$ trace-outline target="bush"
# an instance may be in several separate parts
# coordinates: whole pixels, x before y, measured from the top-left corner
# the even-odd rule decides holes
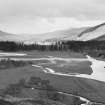
[[[6,95],[8,95],[15,96],[15,97],[19,95],[24,87],[26,82],[25,83],[25,79],[21,79],[20,81],[19,79],[19,82],[15,84],[11,84],[5,89],[4,90],[3,94]]]
[[[5,69],[15,67],[20,67],[24,66],[28,64],[32,64],[32,62],[24,61],[17,61],[9,59],[2,59],[0,62],[0,69]]]

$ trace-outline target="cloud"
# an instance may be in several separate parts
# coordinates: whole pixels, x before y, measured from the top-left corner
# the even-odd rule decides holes
[[[75,19],[77,18],[63,17],[39,17],[33,18],[33,19],[29,17],[19,18],[12,17],[12,18],[4,22],[0,25],[0,29],[2,29],[4,31],[11,33],[11,32],[17,34],[38,34],[50,32],[58,30],[62,30],[70,28],[77,28],[89,26],[93,26],[101,23],[102,21],[99,20],[95,21],[91,20],[93,21],[82,21]]]
[[[76,17],[82,19],[86,19],[84,18],[89,19],[87,18],[92,19],[101,19],[99,18],[103,19],[105,17],[104,12],[105,14],[105,4],[104,0],[0,0],[0,12],[1,17],[12,16],[21,16],[23,15],[30,16],[28,15],[33,16],[52,17],[56,17],[60,16],[69,17]]]
[[[0,0],[0,28],[3,29],[10,30],[13,32],[23,32],[22,30],[24,30],[24,32],[29,32],[35,33],[39,31],[41,32],[45,32],[49,30],[63,29],[71,27],[77,27],[90,25],[94,25],[102,22],[105,21],[105,1],[103,0]],[[21,26],[21,29],[20,28]]]

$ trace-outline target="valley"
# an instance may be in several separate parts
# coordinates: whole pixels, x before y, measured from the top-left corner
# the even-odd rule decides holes
[[[86,27],[73,29],[63,30],[47,33],[39,35],[31,35],[31,37],[27,36],[21,40],[19,39],[19,35],[9,35],[11,34],[0,31],[1,36],[0,46],[0,103],[9,103],[13,105],[44,105],[59,105],[105,105],[105,76],[104,78],[105,70],[105,46],[104,35],[105,23],[91,27]]]
[[[85,102],[87,99],[91,104],[92,105],[96,104],[97,105],[104,105],[105,101],[104,100],[104,91],[105,83],[104,85],[105,79],[104,81],[104,76],[101,76],[102,75],[104,75],[103,70],[104,72],[104,62],[100,64],[101,61],[96,60],[88,56],[85,56],[79,53],[75,53],[59,52],[56,51],[52,53],[53,52],[41,52],[40,55],[38,51],[33,51],[31,52],[27,52],[21,53],[23,52],[15,53],[5,53],[1,52],[0,55],[0,59],[8,59],[16,61],[30,61],[33,63],[32,64],[21,67],[12,68],[2,69],[0,71],[0,88],[1,90],[6,88],[9,84],[14,84],[18,82],[20,80],[24,78],[27,82],[28,81],[30,77],[35,76],[35,77],[39,77],[42,79],[46,79],[50,81],[51,85],[61,93],[65,93],[79,96],[85,98]],[[100,86],[102,87],[100,91]],[[93,63],[96,62],[95,64]],[[101,71],[99,70],[102,69]],[[96,76],[99,75],[100,75],[100,76]],[[61,56],[62,54],[62,58]],[[62,83],[63,81],[63,85]]]

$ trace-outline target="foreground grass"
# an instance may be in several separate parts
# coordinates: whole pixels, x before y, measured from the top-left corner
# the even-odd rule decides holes
[[[67,93],[71,93],[73,94],[78,93],[78,95],[82,96],[94,102],[101,102],[105,103],[105,83],[93,80],[81,78],[71,77],[61,76],[49,74],[45,74],[41,69],[36,67],[36,68],[31,66],[30,64],[28,65],[29,62],[24,65],[20,66],[21,65],[20,62],[18,66],[16,66],[13,62],[13,60],[11,64],[10,62],[8,63],[4,61],[3,60],[5,66],[6,66],[4,71],[2,67],[0,73],[0,88],[2,93],[2,89],[6,88],[9,84],[14,84],[18,83],[19,80],[24,78],[27,82],[29,80],[31,76],[41,77],[40,78],[45,80],[47,80],[46,79],[50,81],[50,83],[56,90],[61,91]],[[28,52],[29,55],[26,57],[30,57],[32,58],[37,57],[35,58],[51,56],[69,58],[86,58],[82,55],[77,53],[73,55],[71,52],[71,54],[64,52],[63,53],[59,52],[42,52],[35,51],[31,52]],[[29,93],[34,93],[26,90],[27,92],[26,96],[28,97]],[[80,63],[81,65],[85,65],[84,63]],[[13,65],[11,66],[7,66],[7,64]],[[39,62],[33,62],[36,64]],[[78,69],[81,70],[81,67]],[[100,88],[101,86],[101,90]],[[70,69],[70,66],[69,67]],[[71,68],[72,70],[72,67]]]
[[[33,77],[33,76],[27,81],[24,80],[26,79],[22,79],[18,81],[18,83],[8,85],[4,90],[3,88],[2,96],[4,97],[3,100],[7,100],[13,103],[20,103],[20,104],[17,105],[21,105],[21,102],[24,103],[26,104],[24,105],[27,105],[27,103],[32,103],[32,102],[34,103],[30,105],[36,105],[34,104],[40,105],[38,104],[43,105],[54,105],[52,104],[57,105],[78,105],[76,104],[81,105],[83,103],[85,103],[85,101],[81,101],[79,97],[71,96],[66,96],[68,95],[57,93],[60,91],[58,91],[50,84],[49,80],[42,80],[42,79],[38,77]]]
[[[45,74],[41,69],[30,66],[25,66],[27,67],[23,67],[14,69],[9,69],[4,71],[0,71],[0,88],[1,90],[5,88],[10,84],[14,84],[18,83],[19,80],[24,78],[27,82],[30,78],[30,77],[34,76],[39,77],[44,80],[46,80],[46,79],[50,81],[50,83],[56,90],[67,93],[71,93],[73,94],[78,93],[78,95],[82,96],[94,102],[101,102],[105,103],[105,83],[93,80],[81,78],[72,77],[68,77],[55,75],[49,74]],[[100,88],[101,86],[101,90]]]

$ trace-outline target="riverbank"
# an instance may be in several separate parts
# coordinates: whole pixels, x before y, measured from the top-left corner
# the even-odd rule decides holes
[[[83,74],[74,73],[72,74],[73,73],[66,74],[59,72],[57,72],[50,68],[45,68],[44,71],[46,73],[50,73],[56,75],[69,76],[79,77],[83,78],[92,79],[100,81],[105,82],[105,75],[104,77],[105,73],[105,62],[103,61],[97,60],[87,55],[86,58],[87,56],[87,60],[91,62],[90,68],[91,66],[92,70],[93,71],[91,75]]]
[[[87,58],[89,57],[81,58],[75,58],[71,57],[66,58],[62,57],[57,57],[53,55],[53,56],[49,54],[48,53],[48,57],[47,55],[42,58],[39,58],[39,56],[36,58],[34,58],[36,55],[34,56],[33,54],[33,58],[28,58],[31,60],[33,59],[36,60],[33,68],[30,64],[30,66],[23,67],[12,69],[8,69],[4,71],[0,71],[0,88],[4,88],[5,87],[9,84],[11,83],[15,83],[22,78],[23,78],[26,80],[31,76],[35,76],[50,80],[51,84],[58,90],[62,92],[68,93],[69,94],[74,92],[72,91],[77,91],[79,95],[79,96],[86,97],[86,99],[90,100],[93,102],[103,102],[104,104],[105,100],[104,98],[105,96],[105,86],[104,82],[100,81],[99,82],[99,77],[98,79],[93,76],[94,77],[90,76],[95,73],[95,70],[93,71],[91,75],[89,75],[78,73],[73,73],[69,72],[68,75],[66,72],[65,74],[61,72],[60,73],[61,69],[59,69],[59,72],[53,68],[50,68],[51,65],[48,66],[49,62],[51,64],[51,63],[55,65],[57,63],[62,66],[60,67],[63,68],[63,66],[68,66],[69,69],[71,67],[67,65],[74,64],[74,68],[76,66],[78,70],[79,65],[80,66],[84,66],[84,63],[78,63],[78,66],[75,65],[75,62],[90,62],[91,65],[90,66],[92,69],[93,62],[97,62],[93,60],[95,59],[93,58]],[[16,59],[20,60],[22,56],[21,57],[17,57]],[[97,65],[98,65],[98,62],[94,64]],[[39,64],[43,64],[41,65],[37,65],[37,63]],[[26,59],[24,60],[29,60],[27,59]],[[97,70],[99,71],[98,68]],[[14,58],[16,57],[12,57]],[[23,57],[22,59],[24,59]],[[101,86],[101,90],[100,88]]]

